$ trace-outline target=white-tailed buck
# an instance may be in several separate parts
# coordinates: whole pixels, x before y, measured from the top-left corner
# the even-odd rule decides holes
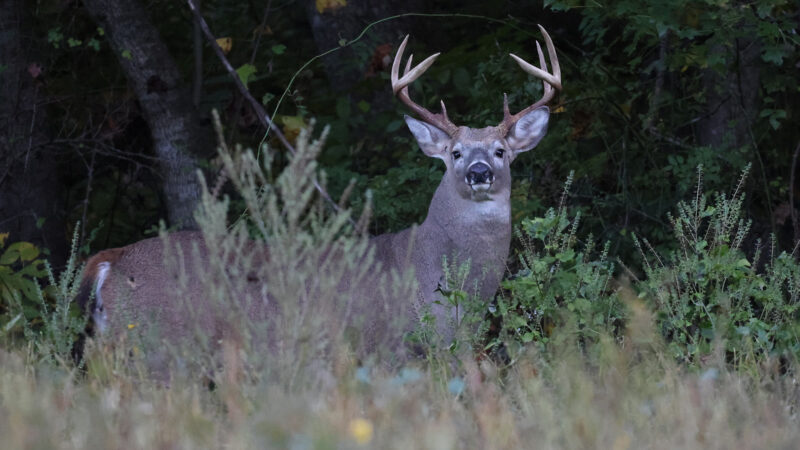
[[[543,97],[515,115],[511,113],[505,96],[502,121],[496,126],[473,128],[456,125],[448,118],[443,101],[441,113],[433,113],[411,100],[408,87],[431,66],[438,54],[432,55],[413,68],[409,57],[403,76],[399,77],[399,68],[408,37],[400,45],[392,66],[391,83],[394,94],[420,118],[404,118],[424,154],[444,161],[446,171],[431,201],[426,218],[422,224],[396,233],[380,235],[369,240],[375,258],[368,269],[373,275],[358,278],[363,285],[352,290],[366,301],[351,314],[361,314],[365,341],[375,341],[373,334],[384,333],[385,314],[407,314],[412,322],[421,308],[429,308],[444,339],[452,337],[456,314],[442,299],[439,288],[444,279],[443,258],[451,264],[469,263],[468,287],[486,300],[494,296],[505,270],[511,238],[511,164],[521,153],[533,149],[546,133],[549,116],[547,104],[561,88],[560,69],[555,49],[546,31],[540,26],[552,66],[550,73],[541,48],[537,42],[539,68],[514,55],[510,55],[524,71],[543,80]],[[157,238],[144,240],[125,247],[101,251],[87,262],[79,303],[91,313],[95,333],[115,335],[130,327],[132,319],[157,321],[166,339],[188,333],[195,328],[216,337],[223,333],[214,318],[201,312],[207,307],[203,285],[196,272],[209,262],[206,249],[210,246],[199,231],[170,234],[167,240]],[[413,268],[416,281],[416,301],[378,293],[370,281],[382,273],[402,273]],[[272,249],[268,243],[257,245],[250,262],[254,265],[270,262]],[[185,276],[184,294],[190,301],[176,301],[174,291],[178,271]],[[179,267],[166,267],[163,256],[170,246],[184,256],[177,258]],[[269,277],[251,288],[255,297],[271,295]],[[279,308],[265,306],[261,311],[248,311],[252,316],[263,317],[280,313]],[[352,284],[345,273],[342,284]],[[243,294],[231,292],[231,301]]]

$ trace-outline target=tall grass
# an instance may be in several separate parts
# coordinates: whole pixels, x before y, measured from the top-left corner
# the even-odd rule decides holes
[[[107,372],[92,371],[87,376],[36,360],[35,355],[19,350],[0,354],[0,431],[6,448],[358,448],[658,448],[795,448],[800,437],[796,408],[800,399],[796,378],[778,375],[767,365],[757,377],[729,371],[725,366],[689,374],[664,354],[650,328],[651,318],[642,307],[625,348],[610,341],[602,342],[602,358],[591,365],[568,344],[546,357],[533,352],[518,359],[512,367],[501,370],[487,362],[466,364],[459,377],[444,381],[424,367],[394,371],[358,368],[353,361],[341,360],[334,366],[331,382],[288,387],[280,381],[248,372],[246,360],[231,348],[226,349],[224,368],[213,390],[193,379],[177,379],[167,388],[124,366],[113,368],[113,350],[95,354],[90,365],[106,367]]]

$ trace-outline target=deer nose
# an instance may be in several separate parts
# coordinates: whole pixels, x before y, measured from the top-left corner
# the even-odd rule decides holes
[[[471,185],[476,184],[492,183],[494,178],[490,167],[486,164],[482,162],[478,162],[470,166],[467,173],[466,178],[467,183]]]

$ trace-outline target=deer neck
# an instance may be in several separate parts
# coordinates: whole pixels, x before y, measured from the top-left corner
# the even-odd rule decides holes
[[[478,202],[461,197],[456,190],[452,178],[445,174],[432,199],[426,219],[419,227],[414,247],[435,255],[440,259],[442,255],[451,256],[459,253],[461,259],[471,258],[473,264],[479,265],[491,262],[504,264],[509,250],[511,231],[510,191],[504,190],[496,193],[492,199]]]

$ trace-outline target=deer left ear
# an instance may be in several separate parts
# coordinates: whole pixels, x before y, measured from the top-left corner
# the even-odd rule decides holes
[[[546,134],[549,118],[549,107],[543,106],[526,114],[515,123],[505,138],[516,157],[519,153],[530,150],[535,147]]]

